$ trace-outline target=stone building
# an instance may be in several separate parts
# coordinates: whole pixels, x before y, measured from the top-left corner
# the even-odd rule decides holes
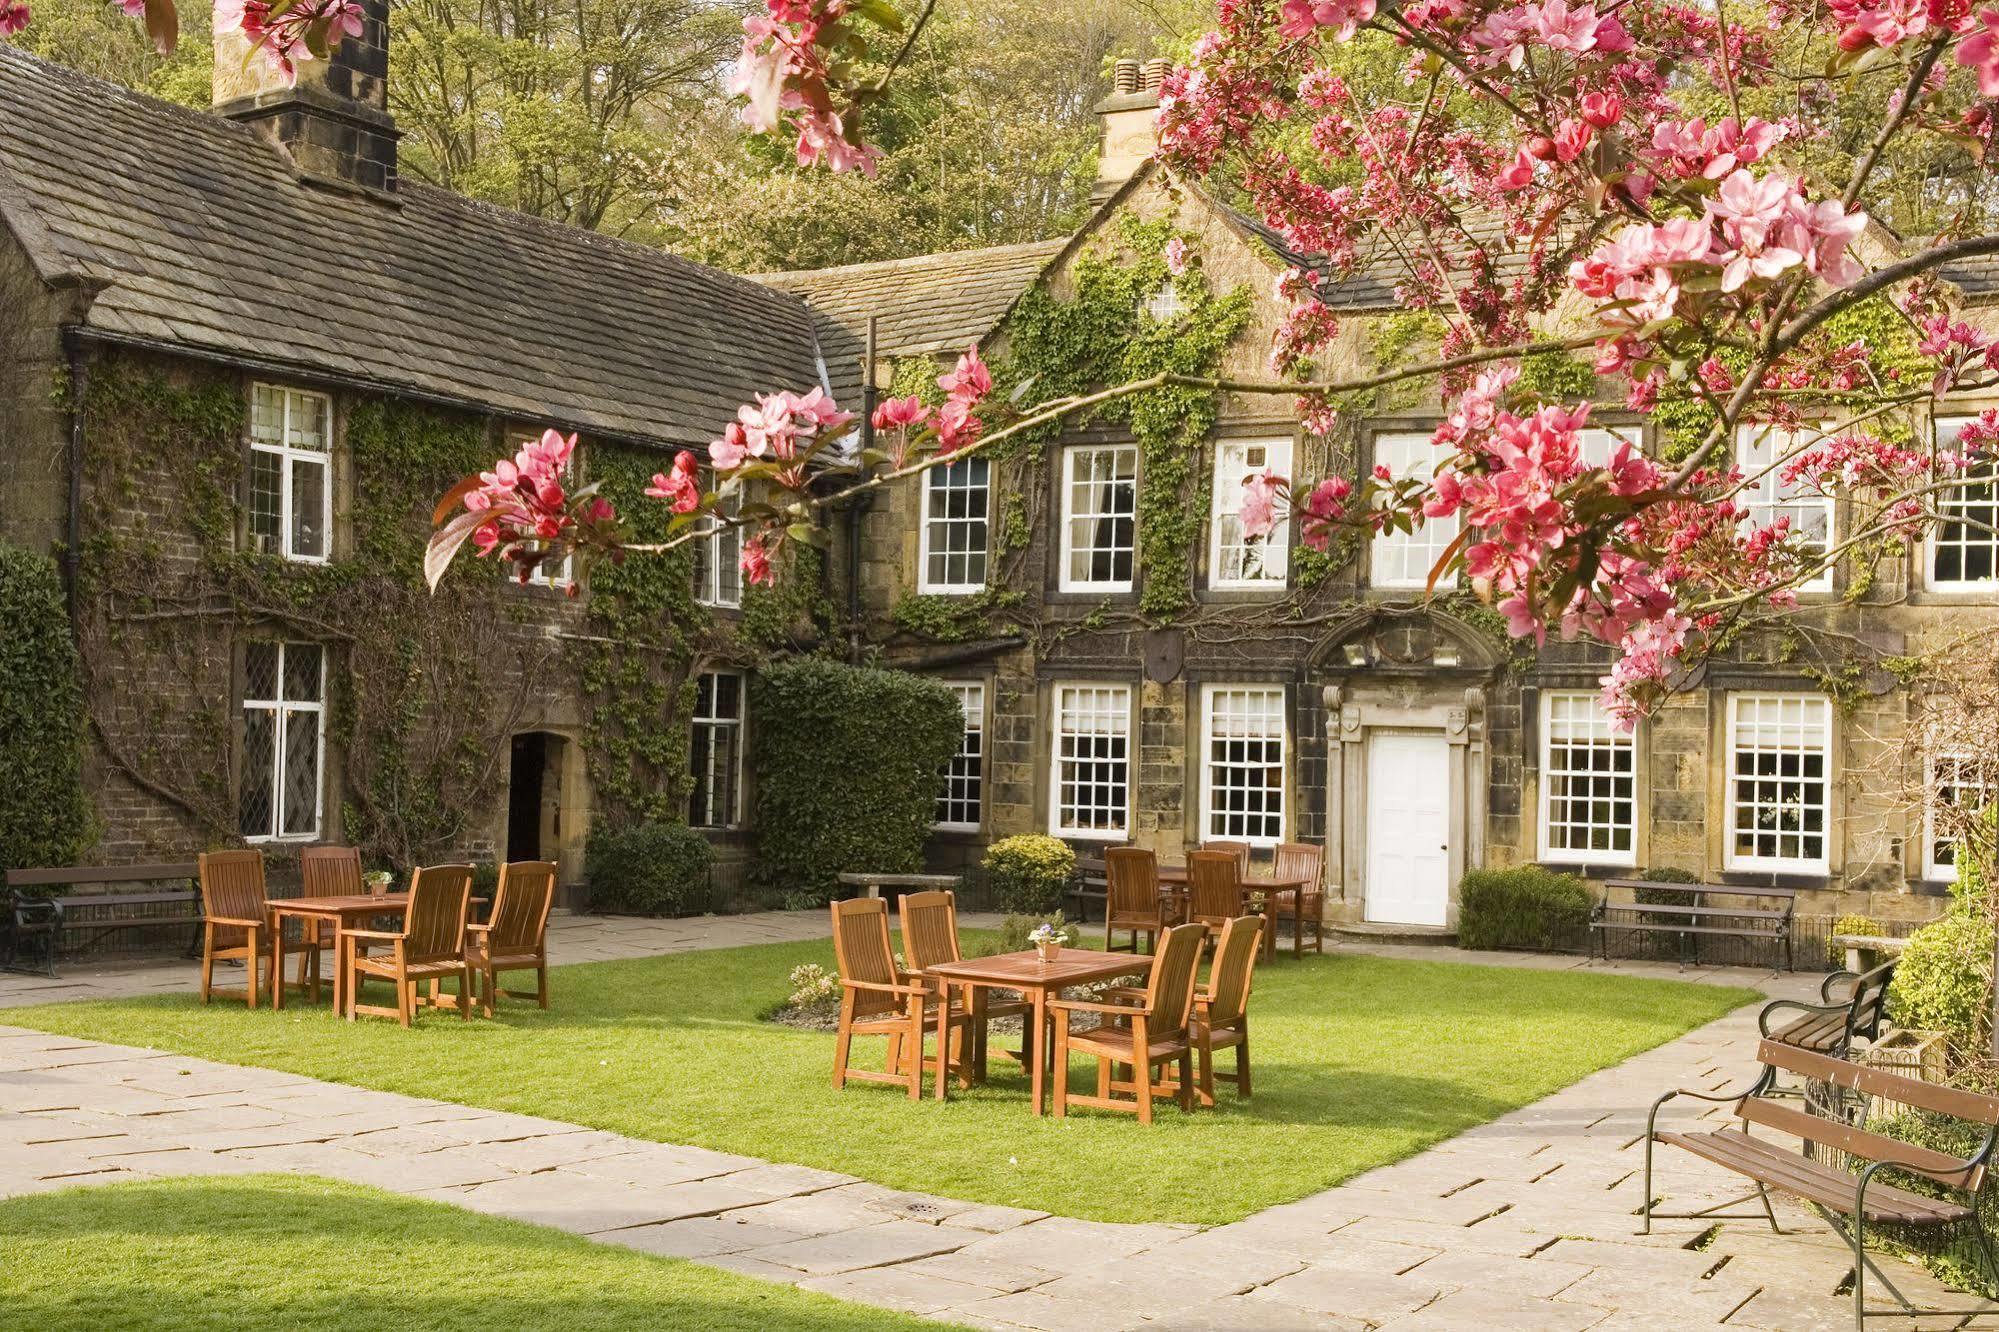
[[[941,807],[934,859],[961,864],[996,836],[1043,831],[1083,844],[1132,840],[1172,855],[1206,838],[1323,841],[1329,860],[1328,915],[1340,923],[1416,934],[1455,924],[1457,883],[1466,869],[1534,861],[1602,877],[1667,866],[1714,881],[1799,887],[1807,914],[1928,917],[1952,874],[1950,846],[1925,826],[1920,790],[1990,782],[1990,756],[1947,756],[1929,773],[1906,742],[1914,702],[1891,665],[1973,628],[1994,626],[1999,596],[1993,489],[1966,492],[1963,524],[1805,590],[1794,627],[1746,635],[1631,737],[1617,735],[1596,703],[1604,650],[1553,641],[1540,653],[1511,644],[1466,592],[1424,588],[1433,562],[1457,533],[1448,522],[1315,553],[1245,548],[1232,515],[1240,476],[1265,465],[1307,477],[1432,465],[1433,388],[1375,393],[1327,439],[1302,432],[1288,396],[1221,395],[1189,475],[1150,485],[1173,441],[1100,413],[1031,448],[938,470],[865,512],[857,576],[869,634],[890,661],[952,681],[967,704],[968,736]],[[1301,260],[1261,227],[1149,160],[1160,67],[1124,63],[1108,101],[1097,215],[1063,245],[1020,246],[765,278],[813,304],[829,349],[851,356],[875,317],[878,383],[920,384],[940,358],[976,341],[1001,365],[1027,341],[1049,375],[1047,307],[1116,286],[1104,273],[1153,273],[1130,314],[1133,336],[1217,317],[1225,293],[1245,294],[1241,329],[1207,369],[1256,380],[1278,312],[1272,279]],[[1424,352],[1419,320],[1399,308],[1386,263],[1336,286],[1342,329],[1323,372],[1390,368]],[[1792,495],[1772,478],[1751,495],[1752,507],[1837,541],[1845,506]],[[1585,446],[1606,461],[1619,438],[1662,452],[1666,426],[1605,403]],[[1145,249],[1174,234],[1199,261],[1197,291],[1168,279]],[[1980,318],[1999,292],[1999,271],[1980,264],[1946,273]],[[1915,428],[1943,433],[1991,400],[1966,401]],[[1586,363],[1530,368],[1589,394]],[[1738,443],[1746,462],[1775,442],[1750,430]],[[1178,547],[1148,542],[1147,523],[1176,526]]]
[[[1130,839],[1170,852],[1208,837],[1326,844],[1331,917],[1403,931],[1448,930],[1464,870],[1533,860],[1601,875],[1650,866],[1814,890],[1814,910],[1926,915],[1951,868],[1907,792],[1984,771],[1912,772],[1904,738],[1913,700],[1887,667],[1999,611],[1999,540],[1972,524],[1807,593],[1799,631],[1747,636],[1630,739],[1615,735],[1594,703],[1603,654],[1580,644],[1521,652],[1466,592],[1424,587],[1449,528],[1309,549],[1245,543],[1234,523],[1235,482],[1252,467],[1299,473],[1423,465],[1438,404],[1424,386],[1389,387],[1353,403],[1330,437],[1302,432],[1288,394],[1184,395],[1076,419],[1027,444],[959,463],[839,515],[823,577],[834,624],[754,632],[726,532],[646,584],[624,570],[572,598],[560,568],[518,587],[465,560],[432,599],[417,574],[429,503],[458,477],[547,426],[580,431],[579,473],[627,504],[674,448],[702,448],[755,392],[820,385],[857,407],[867,375],[884,391],[920,390],[966,344],[982,344],[1005,375],[1071,391],[1169,365],[1258,379],[1278,311],[1271,279],[1301,260],[1265,230],[1149,160],[1160,67],[1123,64],[1107,101],[1096,214],[1074,237],[749,280],[601,236],[522,217],[396,177],[382,0],[369,0],[366,33],[283,89],[222,49],[212,115],[177,109],[0,48],[0,538],[61,553],[86,666],[100,861],[158,860],[239,836],[280,850],[318,839],[362,841],[384,856],[550,855],[576,879],[582,834],[599,813],[683,814],[726,849],[725,889],[748,856],[745,683],[761,653],[815,640],[952,682],[966,705],[967,735],[939,803],[935,862],[966,865],[994,838],[1034,830],[1089,844]],[[1343,280],[1331,371],[1410,364],[1431,336],[1382,266]],[[1665,425],[1606,408],[1588,447],[1669,447]],[[1841,508],[1770,489],[1755,504],[1837,535]],[[1999,270],[1949,273],[1973,306],[1999,295]],[[1191,277],[1170,281],[1159,254],[1170,235],[1198,258]],[[1992,519],[1990,491],[1967,495],[1968,517]],[[1574,382],[1580,364],[1534,368]]]

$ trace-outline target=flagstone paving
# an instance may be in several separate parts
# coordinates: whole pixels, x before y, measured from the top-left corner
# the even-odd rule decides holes
[[[831,1172],[634,1139],[559,1122],[318,1082],[312,1079],[0,1026],[0,1197],[118,1179],[281,1170],[325,1174],[974,1327],[1048,1332],[1177,1329],[1563,1330],[1750,1329],[1785,1332],[1851,1327],[1847,1251],[1814,1217],[1780,1203],[1781,1237],[1756,1222],[1659,1221],[1652,1236],[1636,1235],[1645,1107],[1661,1088],[1740,1084],[1755,1065],[1752,1006],[1399,1163],[1228,1226],[1113,1225],[902,1192]],[[552,930],[551,950],[561,962],[812,937],[825,929],[818,916],[770,915],[673,922],[563,921]],[[1731,1179],[1683,1153],[1661,1151],[1656,1189],[1678,1210],[1731,1196]],[[64,977],[77,997],[187,988],[186,969],[121,967]],[[1615,970],[1755,984],[1774,994],[1810,993],[1800,977],[1619,965]],[[1909,1264],[1884,1260],[1915,1300],[1966,1304]],[[1999,1327],[1996,1314],[1902,1323],[1914,1327]],[[1580,959],[1467,955],[1508,965],[1584,966]],[[0,1004],[57,998],[45,987],[21,995],[7,978]],[[1726,1111],[1701,1106],[1675,1112],[1676,1126]]]

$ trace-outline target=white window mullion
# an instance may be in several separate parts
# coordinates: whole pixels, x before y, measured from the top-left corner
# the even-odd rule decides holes
[[[1732,694],[1728,701],[1728,866],[1823,874],[1829,865],[1831,766],[1831,714],[1829,701],[1822,696],[1795,694]]]
[[[1455,514],[1443,518],[1429,519],[1409,534],[1390,529],[1375,536],[1370,549],[1370,585],[1384,589],[1420,589],[1428,587],[1431,570],[1460,533],[1460,517]],[[1394,477],[1429,480],[1441,455],[1426,432],[1385,432],[1373,437],[1375,465],[1386,466]]]
[[[1285,583],[1288,571],[1289,522],[1280,520],[1266,537],[1252,542],[1243,536],[1240,514],[1242,483],[1246,477],[1267,471],[1288,479],[1291,469],[1292,443],[1287,439],[1270,440],[1223,440],[1216,444],[1209,556],[1209,586],[1215,588],[1253,588]]]
[[[1129,592],[1134,584],[1137,475],[1137,447],[1121,446],[1070,446],[1063,454],[1059,590],[1065,591]]]
[[[964,727],[958,751],[947,764],[944,774],[945,785],[938,798],[935,827],[949,831],[976,831],[982,826],[985,747],[984,716],[985,685],[978,682],[944,682],[957,695],[964,718]]]
[[[325,562],[330,556],[332,509],[330,448],[332,424],[331,400],[325,395],[264,384],[253,385],[250,424],[251,469],[249,502],[251,538],[266,552],[301,562]],[[314,541],[301,540],[298,483],[300,471],[310,471],[317,476],[317,522]]]
[[[1988,808],[1999,794],[1999,760],[1960,750],[1947,749],[1925,756],[1924,877],[1933,881],[1954,882],[1957,878],[1957,839],[1947,830],[1937,827],[1937,811],[1940,806],[1976,811]]]
[[[1962,480],[1984,477],[1982,483],[1957,486],[1938,495],[1937,521],[1928,541],[1928,588],[1946,592],[1992,592],[1999,589],[1999,467],[1988,462]],[[1932,424],[1939,449],[1954,447],[1958,433],[1973,417],[1939,417]]]
[[[246,739],[239,805],[239,832],[249,841],[309,840],[319,835],[324,799],[325,749],[325,652],[319,644],[259,641],[246,646],[246,681],[243,708],[247,736],[253,718],[262,719],[268,730],[267,754],[251,753]],[[310,771],[294,763],[294,740],[301,728],[310,739]],[[293,783],[310,789],[299,797],[311,807],[300,810],[289,791]],[[247,803],[250,793],[262,789],[262,809]],[[266,665],[269,671],[268,687],[260,694],[258,687]]]
[[[1787,461],[1817,444],[1825,436],[1822,427],[1793,431],[1758,425],[1742,425],[1737,430],[1737,462],[1746,479],[1736,501],[1746,512],[1746,521],[1755,528],[1769,527],[1779,517],[1790,519],[1790,531],[1804,549],[1824,552],[1834,541],[1834,504],[1832,498],[1808,492],[1803,480],[1785,482],[1782,475]],[[1833,573],[1829,566],[1810,579],[1797,585],[1799,591],[1822,592],[1833,590]]]
[[[1635,863],[1635,753],[1632,737],[1619,733],[1595,696],[1586,692],[1551,691],[1543,695],[1541,706],[1540,826],[1543,859],[1573,863],[1624,865]]]
[[[1205,685],[1202,690],[1203,736],[1201,763],[1203,826],[1207,838],[1244,841],[1256,846],[1276,846],[1285,837],[1285,776],[1286,722],[1285,691],[1281,685]]]
[[[1131,787],[1131,689],[1126,685],[1056,685],[1053,702],[1054,719],[1051,761],[1051,832],[1057,836],[1119,840],[1129,836]]]
[[[983,590],[987,581],[990,499],[990,463],[976,456],[926,470],[922,492],[923,514],[920,526],[919,591],[926,594],[969,594]]]

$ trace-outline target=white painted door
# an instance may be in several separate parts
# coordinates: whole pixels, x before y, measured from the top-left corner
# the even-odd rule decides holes
[[[1449,771],[1447,743],[1441,733],[1375,732],[1368,740],[1366,920],[1373,922],[1445,926],[1449,893]]]

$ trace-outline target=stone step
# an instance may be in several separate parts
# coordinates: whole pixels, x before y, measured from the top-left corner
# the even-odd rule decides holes
[[[1328,923],[1328,932],[1334,936],[1374,944],[1428,945],[1455,947],[1458,941],[1457,932],[1451,928],[1372,922]]]

